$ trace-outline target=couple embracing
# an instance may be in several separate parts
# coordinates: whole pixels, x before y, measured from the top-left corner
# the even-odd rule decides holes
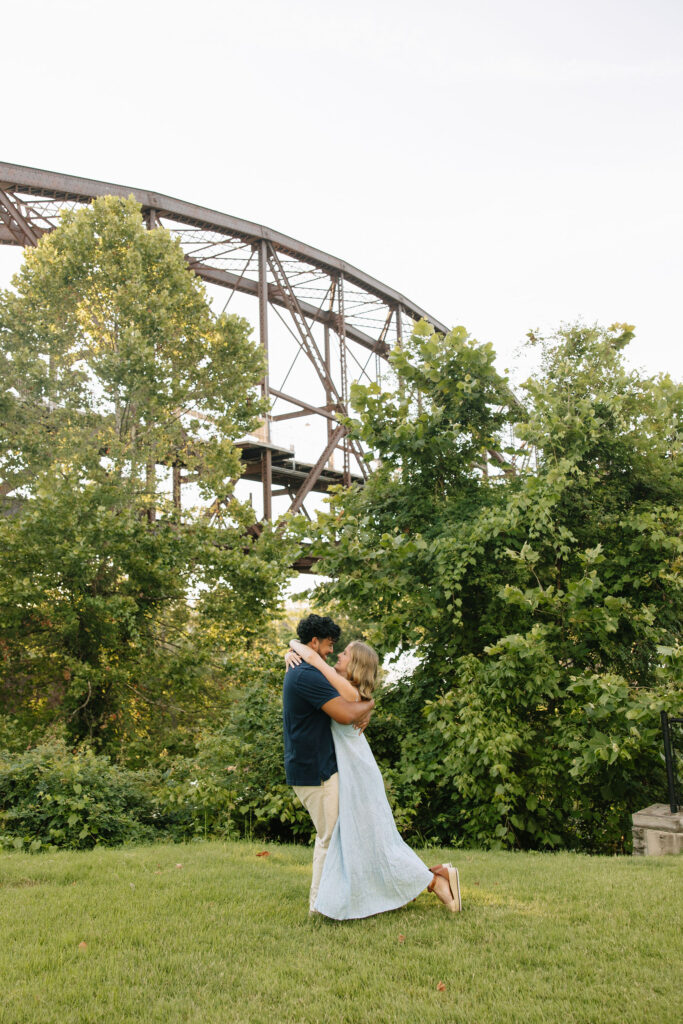
[[[297,624],[298,641],[291,641],[283,690],[283,716],[286,778],[311,817],[316,832],[309,911],[339,920],[367,917],[404,906],[426,888],[454,913],[461,909],[458,871],[449,863],[428,869],[398,834],[385,793],[383,780],[364,733],[375,703],[372,697],[379,666],[378,656],[370,646],[353,640],[339,656],[335,669],[326,664],[341,631],[331,618],[311,615]]]

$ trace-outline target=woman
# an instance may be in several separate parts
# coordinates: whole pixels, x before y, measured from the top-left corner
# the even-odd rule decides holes
[[[386,796],[382,777],[365,736],[352,725],[342,725],[332,720],[331,725],[339,774],[339,815],[325,861],[315,909],[324,915],[339,920],[365,917],[402,907],[425,889],[434,893],[453,912],[461,910],[458,870],[449,863],[428,869],[398,834]],[[303,659],[321,672],[342,697],[350,701],[368,699],[375,688],[379,663],[377,653],[364,642],[352,641],[339,656],[335,669],[328,665],[313,648],[293,639],[286,660],[288,667]]]

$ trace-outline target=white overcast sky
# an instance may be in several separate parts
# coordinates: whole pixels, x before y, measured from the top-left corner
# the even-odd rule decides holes
[[[3,101],[1,160],[151,189],[263,223],[339,256],[399,290],[447,324],[463,324],[480,340],[492,341],[504,369],[530,327],[552,327],[569,320],[629,321],[638,328],[630,359],[648,369],[683,376],[681,315],[683,148],[682,118],[683,1],[679,0],[421,0],[344,0],[240,0],[142,0],[103,4],[94,0],[26,0],[4,5],[0,26],[0,73]],[[0,248],[0,284],[7,284],[18,255]]]

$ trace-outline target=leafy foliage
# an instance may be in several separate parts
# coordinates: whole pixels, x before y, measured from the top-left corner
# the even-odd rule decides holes
[[[421,664],[411,683],[388,698],[397,730],[390,736],[385,727],[376,745],[404,807],[412,808],[413,828],[443,840],[493,845],[617,850],[627,843],[629,812],[664,795],[657,729],[659,709],[680,707],[681,666],[683,478],[680,460],[683,389],[665,376],[647,379],[625,367],[622,352],[633,332],[622,324],[606,330],[577,326],[532,342],[543,347],[541,373],[526,383],[522,407],[493,368],[493,351],[470,340],[460,327],[443,339],[422,325],[406,350],[391,355],[400,388],[392,398],[373,387],[356,386],[354,431],[378,452],[382,465],[364,489],[337,493],[320,521],[319,549],[332,580],[322,590],[350,610],[376,623],[373,639],[383,651],[417,649]],[[514,474],[505,458],[523,451],[535,450],[535,463]]]
[[[308,839],[311,824],[282,778],[278,612],[298,540],[298,524],[255,530],[253,512],[231,494],[241,468],[236,441],[264,412],[256,387],[264,364],[244,319],[213,315],[200,282],[188,271],[180,246],[163,230],[145,231],[135,202],[105,198],[74,214],[30,251],[10,290],[0,294],[0,735],[0,824],[5,844],[80,846],[171,836],[178,839],[241,835]],[[681,708],[683,480],[680,461],[683,388],[664,375],[650,379],[626,368],[622,354],[632,329],[567,327],[551,338],[530,338],[541,353],[541,368],[517,400],[494,366],[494,352],[459,328],[442,338],[424,324],[391,358],[398,385],[393,394],[355,384],[352,432],[379,455],[379,467],[363,489],[338,490],[317,525],[317,549],[331,578],[317,597],[344,619],[345,635],[362,635],[384,652],[418,652],[419,665],[411,680],[384,689],[368,735],[382,765],[398,824],[405,833],[447,843],[611,851],[627,849],[629,812],[664,795],[657,713]],[[61,723],[66,742],[48,741],[26,750],[50,723]]]
[[[176,811],[177,821],[173,831],[176,838],[213,835],[253,837],[262,836],[280,841],[309,840],[312,829],[309,816],[283,778],[283,757],[281,694],[281,673],[278,658],[278,672],[236,692],[225,726],[219,731],[208,731],[198,739],[192,756],[178,757],[163,766],[163,806]]]
[[[213,315],[201,283],[188,269],[179,243],[163,230],[146,231],[136,202],[104,196],[87,209],[64,214],[62,224],[28,252],[11,290],[0,294],[0,359],[4,373],[0,402],[0,494],[8,514],[0,518],[0,709],[24,719],[25,726],[64,720],[71,742],[84,740],[119,757],[145,747],[191,749],[197,724],[226,706],[227,692],[241,677],[240,660],[267,630],[290,572],[294,543],[284,531],[245,532],[254,524],[254,512],[231,495],[241,467],[235,439],[254,426],[263,408],[256,386],[263,370],[262,356],[244,319]]]
[[[86,849],[98,845],[119,845],[125,842],[150,841],[159,825],[152,773],[133,772],[112,764],[108,757],[96,755],[90,748],[74,754],[66,746],[63,740],[53,739],[21,754],[0,753],[0,846],[36,851],[51,848]]]

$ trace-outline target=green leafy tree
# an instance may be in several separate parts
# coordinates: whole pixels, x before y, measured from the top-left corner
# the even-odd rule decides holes
[[[196,715],[215,714],[226,686],[235,681],[236,654],[260,635],[279,603],[292,555],[290,541],[266,530],[257,538],[246,533],[255,517],[232,493],[241,465],[234,439],[253,427],[264,410],[256,386],[263,371],[262,355],[244,319],[212,313],[202,283],[188,270],[179,242],[163,229],[146,230],[135,201],[104,196],[87,209],[64,214],[61,225],[27,253],[11,289],[0,294],[0,358],[4,374],[0,402],[0,494],[8,514],[0,519],[0,693],[5,709],[46,720],[62,717],[73,740],[87,739],[110,750],[169,731],[179,740]]]
[[[355,388],[356,432],[380,454],[382,466],[365,490],[337,494],[320,522],[320,549],[332,579],[325,592],[378,624],[374,639],[383,650],[414,649],[421,659],[410,686],[401,686],[384,697],[394,734],[381,733],[380,752],[389,764],[389,777],[416,830],[450,841],[527,847],[562,846],[609,850],[626,848],[629,812],[664,795],[657,721],[661,707],[681,707],[681,667],[683,476],[680,464],[682,388],[665,375],[648,379],[625,367],[622,352],[633,332],[619,324],[608,330],[575,326],[543,341],[541,373],[526,383],[523,407],[514,401],[493,368],[493,353],[458,329],[443,339],[422,326],[407,351],[392,355],[400,388],[393,398],[369,387]],[[514,473],[506,460],[515,455],[520,468],[523,449],[536,452],[533,464]]]

